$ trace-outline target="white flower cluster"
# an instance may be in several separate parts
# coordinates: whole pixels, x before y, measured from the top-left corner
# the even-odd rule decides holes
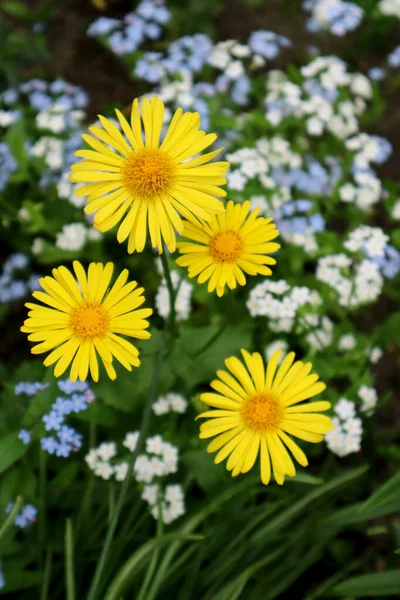
[[[353,164],[357,169],[366,170],[370,168],[371,163],[379,163],[381,159],[382,150],[380,141],[384,139],[376,136],[373,136],[363,132],[346,140],[345,144],[346,148],[354,152]]]
[[[380,273],[377,264],[367,259],[357,263],[345,254],[341,253],[320,258],[317,264],[316,278],[330,286],[339,296],[339,304],[346,307],[357,307],[363,304],[375,301],[379,296],[381,292],[383,284],[383,279]]]
[[[302,165],[302,159],[300,155],[292,150],[288,141],[278,136],[275,136],[270,139],[262,138],[257,141],[255,148],[242,148],[232,153],[228,154],[226,158],[231,164],[231,168],[227,175],[228,187],[232,190],[242,191],[245,187],[248,181],[257,177],[265,190],[271,190],[271,195],[269,195],[269,202],[273,208],[277,208],[286,202],[291,199],[289,180],[287,188],[283,186],[279,188],[275,182],[268,174],[270,168],[279,167],[291,169],[297,168]]]
[[[174,270],[170,272],[173,288],[177,291],[175,299],[175,304],[176,320],[185,320],[189,318],[191,309],[191,298],[193,290],[193,285],[182,278],[178,272]],[[165,278],[162,279],[155,298],[155,303],[158,313],[165,319],[170,315],[170,300],[167,285]]]
[[[398,199],[394,205],[392,209],[391,216],[396,220],[400,220],[400,199]]]
[[[56,246],[62,250],[73,251],[78,251],[83,248],[88,240],[93,241],[98,241],[103,235],[95,229],[86,227],[81,223],[72,223],[70,224],[64,225],[62,231],[57,234],[56,239]]]
[[[321,305],[321,298],[318,292],[311,290],[304,286],[295,286],[291,287],[285,280],[273,281],[267,279],[253,288],[250,293],[249,298],[246,304],[252,317],[261,316],[266,316],[269,320],[269,326],[272,331],[278,332],[283,331],[288,332],[292,330],[298,309],[307,304],[313,306]]]
[[[208,62],[211,66],[222,71],[227,78],[231,80],[236,80],[240,77],[245,74],[245,67],[242,60],[251,56],[251,51],[249,47],[234,40],[225,40],[214,45]],[[261,66],[266,62],[259,56],[255,61],[254,66]]]
[[[343,352],[348,351],[354,349],[357,343],[357,341],[354,335],[350,333],[341,336],[338,341],[338,350]]]
[[[80,183],[74,183],[69,180],[69,174],[70,173],[66,172],[61,175],[57,184],[57,188],[58,194],[60,198],[66,199],[74,206],[78,208],[83,208],[86,203],[85,197],[80,197],[75,195],[75,190],[83,185]]]
[[[333,323],[327,316],[320,317],[315,313],[311,313],[303,316],[300,322],[308,328],[312,327],[313,331],[309,332],[306,337],[306,340],[312,349],[316,350],[320,350],[331,345],[333,338]]]
[[[375,347],[369,348],[367,349],[367,353],[369,357],[369,359],[372,364],[376,364],[382,357],[384,353],[382,349],[380,347],[376,346]]]
[[[347,183],[339,188],[339,196],[341,201],[347,203],[354,203],[360,210],[367,211],[380,200],[382,192],[382,185],[380,179],[376,177],[373,172],[367,171],[369,172],[357,172],[353,174],[354,183]]]
[[[288,343],[285,341],[287,340],[279,339],[273,342],[266,347],[264,352],[265,354],[266,361],[268,362],[274,353],[278,350],[282,350],[282,354],[280,358],[280,363],[283,359],[283,357],[286,352],[287,354],[288,347]]]
[[[60,103],[56,103],[38,113],[36,117],[36,124],[39,130],[48,130],[56,134],[62,133],[71,128],[75,128],[79,127],[85,116],[85,112],[81,110],[70,110]]]
[[[178,448],[167,442],[159,435],[155,435],[146,439],[146,454],[142,454],[137,457],[133,470],[136,481],[144,483],[142,498],[152,507],[151,512],[155,519],[158,519],[159,511],[161,507],[163,522],[167,524],[183,515],[185,511],[183,491],[180,485],[167,485],[163,494],[160,483],[154,483],[154,478],[161,478],[178,471]],[[126,478],[130,465],[128,461],[110,462],[117,457],[117,446],[115,442],[104,442],[98,447],[90,450],[85,459],[88,466],[98,477],[108,481],[113,475],[116,481],[122,481]],[[135,450],[140,432],[128,432],[122,443],[132,454]]]
[[[181,516],[185,514],[184,492],[182,486],[178,484],[166,485],[164,492],[157,483],[150,485],[145,485],[141,496],[143,500],[147,502],[151,508],[151,513],[154,519],[158,520],[161,512],[162,519],[164,524],[169,524]]]
[[[19,111],[14,110],[8,111],[0,110],[0,127],[6,128],[10,126],[19,119]]]
[[[363,251],[369,258],[384,256],[389,236],[386,235],[380,227],[372,227],[365,225],[361,225],[351,232],[348,238],[344,243],[344,247],[352,252]]]
[[[159,416],[172,412],[183,414],[186,411],[188,403],[180,394],[174,393],[169,393],[164,396],[161,396],[157,401],[153,403],[152,408],[154,413]]]
[[[382,13],[389,16],[395,16],[399,18],[400,20],[400,0],[382,0],[379,4],[379,8]]]
[[[362,401],[361,409],[360,410],[370,416],[373,414],[378,400],[377,392],[373,387],[365,386],[367,385],[362,385],[357,392]]]
[[[308,65],[301,67],[301,73],[305,79],[301,85],[294,84],[283,71],[269,71],[266,84],[267,94],[265,99],[266,109],[266,119],[273,125],[277,125],[285,118],[291,115],[306,119],[306,130],[309,135],[320,136],[327,130],[340,139],[345,139],[359,131],[358,117],[365,111],[366,103],[372,96],[372,88],[368,78],[360,73],[352,74],[347,71],[346,64],[336,57],[332,56],[314,58]],[[346,88],[352,99],[344,99],[338,92],[340,88]]]
[[[37,141],[30,149],[30,154],[35,157],[43,157],[46,165],[52,169],[57,171],[61,169],[63,165],[63,156],[64,142],[61,140],[54,137],[44,136],[37,140]]]
[[[362,423],[360,418],[356,416],[355,403],[342,397],[333,409],[337,416],[332,418],[332,423],[335,427],[325,435],[325,440],[330,451],[339,456],[343,457],[349,454],[358,452],[361,448],[362,432],[363,434]]]

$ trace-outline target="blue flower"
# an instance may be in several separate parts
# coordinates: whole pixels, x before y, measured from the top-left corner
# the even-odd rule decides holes
[[[18,165],[7,144],[3,142],[0,142],[0,191],[4,190],[8,183],[10,176],[18,169]]]
[[[394,68],[400,66],[400,45],[399,45],[389,54],[387,58],[388,62],[389,65]]]
[[[134,74],[138,77],[150,83],[156,83],[160,81],[165,72],[164,68],[161,61],[162,57],[162,53],[156,52],[148,52],[143,54],[143,55],[137,62],[134,70]]]
[[[1,561],[0,564],[0,589],[4,588],[6,584],[3,573],[2,568]]]
[[[29,444],[31,441],[31,432],[25,429],[21,429],[19,432],[18,437],[24,444]]]
[[[90,387],[87,381],[80,382],[82,381],[71,382],[69,378],[64,380],[59,380],[57,383],[60,390],[64,393],[70,395],[74,393],[79,391],[84,392]]]
[[[72,450],[72,446],[70,444],[63,442],[61,442],[58,446],[56,450],[56,456],[61,457],[67,458],[70,454]]]
[[[64,425],[58,433],[58,437],[62,443],[72,443],[73,440],[76,433],[76,431],[72,428],[65,425]]]
[[[87,36],[95,37],[108,34],[116,28],[119,24],[119,21],[120,20],[106,17],[100,17],[91,24],[87,30]]]
[[[52,406],[52,410],[56,412],[60,417],[70,414],[73,410],[73,406],[71,400],[61,397],[57,397],[56,401],[54,402]]]
[[[248,45],[253,52],[258,54],[267,59],[274,60],[279,54],[281,48],[286,48],[292,45],[289,39],[270,31],[259,30],[252,33],[248,41]]]
[[[74,394],[73,395],[71,400],[72,404],[72,412],[76,412],[77,413],[82,411],[86,409],[87,407],[86,399],[84,395]]]
[[[380,81],[384,79],[386,74],[386,73],[385,69],[378,67],[371,67],[368,72],[368,76],[371,80],[376,81]]]
[[[14,88],[9,88],[2,93],[1,96],[2,101],[7,105],[11,105],[15,103],[18,99],[18,91]]]
[[[61,427],[62,422],[63,424],[63,417],[59,415],[56,411],[52,410],[49,414],[44,415],[42,419],[45,424],[45,430],[48,431],[53,431],[51,430],[58,431]]]
[[[41,445],[42,449],[50,454],[54,454],[58,448],[58,443],[54,437],[52,436],[48,436],[50,437],[45,437],[41,439]]]

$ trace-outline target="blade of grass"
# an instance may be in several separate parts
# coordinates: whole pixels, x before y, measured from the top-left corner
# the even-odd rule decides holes
[[[75,600],[74,564],[73,532],[72,527],[72,523],[70,519],[66,519],[65,540],[65,567],[66,589],[66,594],[67,600]]]

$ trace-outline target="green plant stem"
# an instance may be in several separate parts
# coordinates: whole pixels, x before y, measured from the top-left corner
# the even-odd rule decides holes
[[[137,600],[146,600],[148,588],[152,579],[157,566],[159,556],[160,548],[159,546],[155,546],[152,557],[147,570],[146,575],[140,590]],[[162,517],[161,498],[159,498],[159,515],[157,523],[157,527],[156,538],[160,538],[163,534],[163,522]]]
[[[66,519],[65,542],[65,566],[66,588],[66,596],[67,600],[76,600],[75,591],[74,568],[74,557],[73,538],[72,523],[70,519]]]
[[[145,406],[139,435],[135,449],[132,455],[131,464],[120,491],[111,520],[110,520],[106,536],[101,553],[88,594],[87,600],[95,600],[98,593],[104,568],[108,557],[123,505],[131,482],[133,478],[135,462],[142,448],[148,433],[151,417],[151,409],[156,396],[169,333],[174,337],[176,330],[175,301],[175,293],[172,283],[167,258],[164,250],[161,259],[170,299],[170,312],[168,320],[164,329],[162,339],[158,350],[149,397]]]
[[[13,523],[15,517],[19,511],[22,504],[22,496],[18,496],[14,505],[11,511],[3,524],[0,529],[0,541],[3,536],[4,536],[6,532]]]
[[[44,550],[46,535],[46,471],[47,455],[41,447],[39,447],[39,487],[40,505],[38,529],[39,545],[39,568],[42,569],[44,564]]]
[[[40,600],[48,600],[48,596],[51,577],[52,557],[52,550],[50,545],[49,545],[46,553],[46,557],[44,569],[43,576],[41,591]]]
[[[176,292],[174,289],[172,282],[165,246],[161,255],[161,260],[168,291],[169,295],[170,305],[170,312],[168,326],[173,336],[176,332],[176,312],[175,308]]]

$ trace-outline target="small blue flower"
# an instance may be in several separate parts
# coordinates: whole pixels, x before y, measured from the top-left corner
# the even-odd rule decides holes
[[[58,431],[61,427],[62,422],[63,424],[63,417],[59,415],[56,411],[52,410],[49,414],[45,415],[44,415],[42,419],[45,424],[45,430],[48,431],[53,431],[51,430]]]
[[[36,520],[38,511],[36,507],[30,504],[28,504],[24,506],[22,510],[21,515],[26,521],[32,523]]]
[[[25,444],[29,444],[31,441],[31,432],[25,429],[21,429],[18,435],[18,438]]]
[[[260,55],[266,59],[273,60],[278,56],[281,48],[286,48],[292,45],[289,39],[283,36],[281,36],[271,31],[259,30],[252,33],[248,41],[248,45],[253,52]]]
[[[85,397],[85,396],[77,394],[73,394],[71,401],[72,403],[72,412],[76,412],[77,413],[82,411],[86,409],[87,407],[87,403]]]
[[[50,437],[45,437],[41,439],[41,445],[42,449],[50,454],[54,454],[57,450],[59,445],[55,438],[52,436],[48,436]]]
[[[368,76],[371,80],[376,81],[380,81],[384,79],[386,74],[386,73],[385,69],[378,67],[371,67],[368,72]]]
[[[68,443],[72,444],[73,439],[76,434],[76,431],[72,428],[65,425],[64,425],[58,433],[59,440],[63,443]]]
[[[395,68],[400,66],[400,45],[399,45],[388,55],[387,59],[388,63],[391,67]]]
[[[56,456],[61,457],[67,458],[70,454],[72,450],[72,445],[64,442],[61,442],[58,446],[56,450]]]

